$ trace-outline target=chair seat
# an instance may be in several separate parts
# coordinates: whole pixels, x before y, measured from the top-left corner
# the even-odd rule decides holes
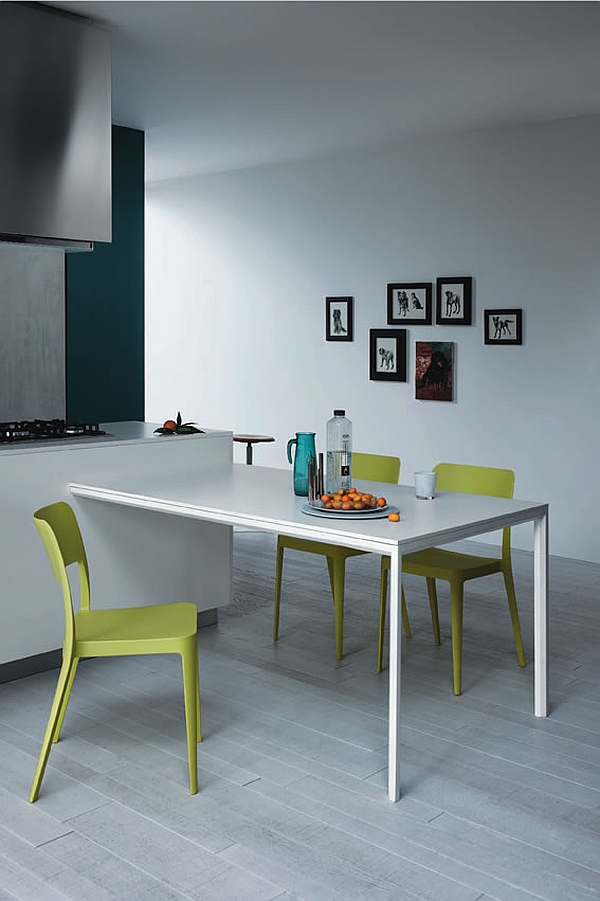
[[[402,559],[402,571],[410,574],[450,581],[460,573],[463,581],[491,574],[502,571],[502,559],[466,554],[452,551],[442,548],[435,547],[406,555]]]
[[[197,630],[197,609],[195,604],[186,602],[179,603],[99,610],[81,610],[75,616],[75,632],[77,649],[83,649],[83,645],[111,643],[116,647],[134,642],[141,643],[139,653],[151,653],[146,648],[154,642],[159,643],[164,649],[164,643],[170,639],[176,642],[187,637],[196,636]]]
[[[343,559],[368,553],[364,551],[311,540],[278,535],[278,546],[289,549],[294,550],[322,555],[328,557],[335,557],[339,559]]]

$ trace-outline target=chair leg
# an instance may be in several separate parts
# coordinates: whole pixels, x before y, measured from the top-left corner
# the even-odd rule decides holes
[[[183,679],[185,713],[190,784],[190,794],[196,794],[198,790],[197,767],[197,739],[198,729],[197,716],[198,694],[198,667],[197,644],[194,640],[193,647],[189,647],[181,654]]]
[[[58,723],[63,707],[68,701],[68,687],[72,684],[71,673],[76,668],[76,662],[68,657],[63,659],[44,737],[29,796],[29,802],[34,803],[37,799],[47,763],[53,738],[56,732]]]
[[[440,645],[441,641],[440,634],[439,618],[437,597],[436,584],[435,579],[427,577],[426,579],[430,606],[434,639],[435,645]]]
[[[526,663],[523,644],[516,598],[512,569],[503,570],[503,572],[508,602],[519,665],[525,667]]]
[[[386,616],[388,577],[389,566],[386,558],[382,556],[381,561],[380,590],[379,625],[378,634],[378,645],[377,668],[378,673],[382,672],[383,660],[384,635]],[[405,634],[407,638],[412,638],[412,632],[405,599],[404,588],[402,586],[401,597],[401,613]]]
[[[461,695],[462,651],[463,623],[463,599],[464,595],[462,582],[452,582],[450,588],[451,624],[454,689],[454,695]]]
[[[401,599],[401,613],[405,634],[407,638],[412,638],[412,633],[405,598],[404,589],[402,586]]]
[[[331,588],[332,598],[335,604],[335,573],[333,561],[332,557],[326,557],[330,583]]]
[[[280,613],[280,607],[282,580],[284,548],[278,543],[276,561],[276,578],[275,593],[274,612],[273,635],[273,641],[277,641],[278,637]]]
[[[74,658],[70,667],[69,676],[60,710],[52,738],[52,742],[54,743],[58,742],[62,728],[76,672],[79,661],[79,658]]]
[[[196,732],[197,742],[202,742],[201,717],[201,709],[200,690],[199,671],[198,648],[196,645],[196,652],[195,656],[196,662],[196,719],[197,730]]]
[[[345,559],[331,559],[331,568],[333,573],[332,586],[334,609],[335,633],[335,652],[336,660],[341,660],[343,656],[343,627],[344,605],[345,583]],[[328,558],[328,566],[331,558]]]

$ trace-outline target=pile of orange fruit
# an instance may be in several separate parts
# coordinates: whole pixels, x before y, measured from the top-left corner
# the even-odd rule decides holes
[[[350,511],[361,510],[378,507],[382,508],[386,506],[387,502],[385,497],[377,497],[370,493],[365,493],[360,491],[354,487],[347,489],[340,489],[334,493],[330,494],[322,494],[321,500],[325,508]]]

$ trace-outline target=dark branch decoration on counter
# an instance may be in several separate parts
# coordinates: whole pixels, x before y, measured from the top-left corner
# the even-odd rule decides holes
[[[162,435],[187,434],[204,433],[204,431],[196,427],[194,423],[190,422],[183,423],[182,420],[181,413],[178,412],[176,420],[166,420],[163,424],[163,426],[154,430],[154,432]]]

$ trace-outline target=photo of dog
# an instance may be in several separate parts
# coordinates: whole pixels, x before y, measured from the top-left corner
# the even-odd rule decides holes
[[[370,379],[380,381],[392,381],[405,382],[407,378],[407,329],[371,329],[369,333],[369,351]]]
[[[494,309],[492,310],[484,310],[484,343],[490,345],[521,345],[523,341],[523,309]]]
[[[472,309],[472,277],[439,277],[436,282],[436,324],[457,325],[471,325]]]
[[[338,341],[351,342],[353,339],[353,297],[349,296],[339,296],[335,297],[326,297],[326,333],[325,337],[326,341]]]
[[[415,351],[415,399],[423,400],[454,401],[454,342],[425,342],[417,341]]]
[[[399,324],[406,325],[432,325],[432,282],[405,282],[403,283],[388,283],[387,288],[387,321],[389,325]]]

